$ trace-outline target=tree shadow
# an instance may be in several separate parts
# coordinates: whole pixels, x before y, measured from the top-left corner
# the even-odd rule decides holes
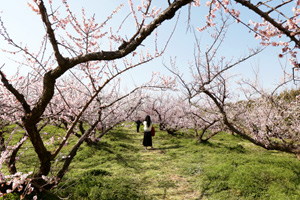
[[[107,134],[109,135],[106,136],[110,137],[110,139],[114,141],[119,140],[128,140],[126,141],[134,140],[136,136],[129,131],[123,130],[123,129],[121,130],[115,130]]]
[[[213,149],[221,149],[225,150],[224,149],[228,151],[229,152],[242,153],[246,153],[246,150],[243,145],[239,144],[229,144],[221,142],[219,142],[213,143],[208,141],[204,141],[198,144],[209,147]]]
[[[175,145],[164,147],[156,147],[158,148],[154,147],[153,149],[148,149],[152,151],[158,150],[162,150],[177,149],[185,147],[182,145],[177,144]]]

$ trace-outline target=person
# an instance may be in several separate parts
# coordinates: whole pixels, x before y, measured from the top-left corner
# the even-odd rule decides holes
[[[144,122],[143,121],[144,128],[144,132],[143,145],[145,148],[146,151],[148,146],[152,147],[150,148],[153,149],[152,140],[151,131],[152,127],[152,123],[151,119],[149,115],[147,115]]]
[[[135,120],[136,124],[137,132],[139,132],[140,126],[141,123],[142,125],[142,120],[141,122],[139,118],[136,122]]]

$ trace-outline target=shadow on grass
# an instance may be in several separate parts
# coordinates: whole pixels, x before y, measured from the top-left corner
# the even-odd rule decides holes
[[[246,153],[246,149],[242,146],[244,145],[233,143],[235,144],[228,144],[219,142],[215,142],[213,143],[208,141],[204,141],[204,142],[199,143],[199,145],[202,145],[206,147],[209,147],[216,150],[220,150],[224,151],[225,150],[223,149],[228,150],[229,153],[234,153],[232,152],[239,153]]]
[[[158,150],[162,150],[177,149],[185,147],[182,145],[177,144],[175,145],[163,147],[160,147],[156,148],[154,147],[153,149],[149,149],[147,150],[153,151]]]
[[[135,134],[131,134],[131,131],[126,130],[122,129],[123,130],[114,130],[114,131],[109,133],[106,137],[110,138],[111,141],[116,141],[120,140],[125,141],[127,140],[128,141],[134,140],[136,136]]]

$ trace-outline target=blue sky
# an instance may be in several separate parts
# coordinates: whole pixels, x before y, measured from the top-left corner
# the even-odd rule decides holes
[[[165,54],[161,57],[145,65],[140,66],[132,70],[124,75],[122,80],[125,85],[129,86],[134,84],[138,85],[151,78],[152,71],[159,71],[164,74],[170,74],[163,66],[163,62],[167,64],[170,57],[177,56],[177,65],[183,73],[188,74],[188,61],[193,60],[194,44],[194,34],[190,31],[186,32],[187,24],[187,7],[181,10],[178,26]],[[42,36],[44,29],[40,18],[27,7],[26,1],[9,0],[2,4],[0,9],[2,18],[12,38],[25,44],[32,48],[39,48],[40,43],[35,39]],[[231,73],[241,74],[243,78],[253,78],[253,69],[259,69],[261,80],[265,88],[273,88],[283,75],[281,67],[286,65],[288,71],[291,73],[292,66],[288,63],[286,64],[286,58],[279,59],[280,48],[267,47],[263,52],[250,60],[234,68]],[[249,33],[249,30],[240,24],[233,24],[230,27],[224,43],[218,55],[230,58],[238,58],[247,54],[249,48],[254,48],[259,46],[259,41],[254,38],[252,33]],[[121,0],[106,1],[98,0],[77,0],[70,3],[71,8],[80,12],[82,6],[85,8],[88,15],[96,14],[96,18],[101,22],[111,13],[111,11],[121,3],[125,5],[120,12],[115,18],[110,25],[113,26],[119,26],[125,16],[130,12],[127,1]],[[204,25],[206,12],[206,8],[203,2],[201,8],[192,8],[192,18],[191,25],[200,26]],[[162,45],[173,29],[175,23],[175,19],[163,23],[159,30],[159,41]],[[1,60],[7,63],[4,69],[4,73],[11,74],[19,66],[8,61],[1,51],[0,56]],[[209,37],[204,33],[197,33],[204,48],[208,44],[207,42]],[[0,41],[0,46],[5,48],[6,42]],[[146,47],[152,41],[148,39],[144,43]],[[241,11],[241,16],[250,14]],[[128,31],[133,31],[130,27]]]

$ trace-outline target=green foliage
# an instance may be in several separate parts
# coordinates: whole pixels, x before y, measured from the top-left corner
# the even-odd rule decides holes
[[[291,89],[289,90],[285,90],[281,92],[278,96],[278,98],[285,100],[287,102],[294,101],[296,99],[296,95],[297,97],[300,93],[300,89]]]
[[[0,199],[9,200],[19,200],[20,199],[19,195],[15,194],[9,194],[7,195],[2,198],[0,198]]]

